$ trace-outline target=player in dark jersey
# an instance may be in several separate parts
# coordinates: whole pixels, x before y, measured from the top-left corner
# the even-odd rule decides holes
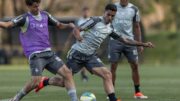
[[[44,69],[44,68],[54,74],[57,74],[63,77],[64,81],[64,85],[66,88],[71,99],[71,101],[78,101],[76,90],[74,82],[71,71],[69,70],[60,58],[56,56],[56,55],[51,49],[50,43],[49,40],[49,34],[48,27],[49,25],[54,26],[55,26],[60,29],[67,28],[72,28],[76,27],[72,24],[65,24],[61,23],[53,17],[48,13],[39,9],[39,7],[41,0],[25,0],[26,3],[29,10],[30,11],[26,13],[7,22],[0,22],[0,27],[6,27],[4,28],[15,27],[20,27],[21,29],[20,35],[20,39],[24,52],[25,56],[29,59],[29,63],[31,71],[31,76],[32,74],[31,80],[26,84],[24,88],[15,95],[10,101],[19,101],[26,95],[38,86],[40,81],[42,80],[46,83],[52,85],[54,85],[54,79],[42,77],[42,73]],[[56,79],[56,83],[60,81]]]

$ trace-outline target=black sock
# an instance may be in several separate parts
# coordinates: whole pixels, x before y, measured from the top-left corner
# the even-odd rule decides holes
[[[50,85],[49,84],[49,78],[43,81],[44,86]]]
[[[134,86],[135,90],[135,94],[136,93],[140,92],[140,85],[136,85]]]
[[[112,93],[108,95],[110,101],[116,101],[118,99],[116,98],[114,93]]]

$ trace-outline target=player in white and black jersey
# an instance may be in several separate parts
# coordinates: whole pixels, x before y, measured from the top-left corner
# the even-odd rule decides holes
[[[124,54],[128,61],[131,67],[132,71],[132,78],[134,83],[134,87],[135,91],[134,98],[147,99],[145,98],[149,98],[143,94],[140,90],[140,80],[138,68],[138,52],[140,53],[142,53],[143,49],[143,47],[130,46],[118,41],[111,38],[109,42],[109,53],[108,57],[110,62],[111,62],[111,68],[112,78],[114,86],[115,86],[116,74],[116,70],[118,66],[118,61],[122,58],[122,54]],[[140,17],[138,8],[134,5],[130,3],[129,4],[129,0],[120,0],[120,2],[115,3],[115,4],[117,8],[117,12],[112,24],[114,28],[116,33],[120,36],[121,36],[134,40],[141,42],[141,38],[140,21]],[[138,48],[138,51],[137,50]]]
[[[90,8],[86,6],[82,8],[82,17],[81,17],[76,21],[76,25],[79,26],[84,23],[88,20],[90,19]],[[89,78],[88,77],[86,73],[86,69],[84,67],[81,71],[81,77],[83,81],[83,82],[87,82]]]

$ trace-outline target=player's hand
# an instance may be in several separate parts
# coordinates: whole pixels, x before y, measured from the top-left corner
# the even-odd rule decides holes
[[[141,55],[143,53],[144,49],[144,47],[140,46],[142,47],[138,47],[138,51]]]
[[[149,42],[147,42],[143,44],[144,47],[153,48],[155,47],[153,43]]]
[[[80,42],[82,42],[83,38],[79,36],[80,37],[76,37],[76,41],[77,40]]]

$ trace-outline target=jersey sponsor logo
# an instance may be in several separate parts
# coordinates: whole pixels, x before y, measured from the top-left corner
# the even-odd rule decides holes
[[[34,24],[36,23],[31,23],[30,26],[30,28],[35,29],[33,28],[38,28],[36,29],[41,28],[47,27],[47,24],[45,23],[40,23]]]

